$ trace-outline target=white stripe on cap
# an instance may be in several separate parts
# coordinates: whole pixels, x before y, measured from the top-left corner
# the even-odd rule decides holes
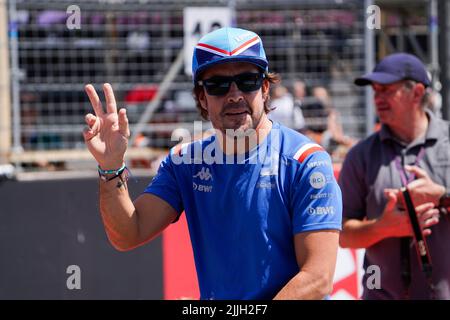
[[[229,54],[226,54],[217,50],[214,50],[214,49],[202,46],[196,46],[196,48],[201,50],[209,52],[217,55],[224,56],[229,56]]]
[[[257,38],[256,39],[246,45],[235,52],[234,51],[232,55],[238,55],[246,50],[252,46],[260,42],[260,40],[261,39]]]

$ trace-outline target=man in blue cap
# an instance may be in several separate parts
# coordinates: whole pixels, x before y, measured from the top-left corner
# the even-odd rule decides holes
[[[364,265],[366,269],[372,266],[379,267],[380,274],[366,273],[363,278],[363,299],[450,299],[450,257],[448,253],[450,241],[450,221],[448,217],[448,195],[450,187],[450,156],[449,123],[438,118],[426,108],[427,97],[426,88],[430,86],[430,81],[424,66],[418,58],[410,54],[398,53],[387,56],[378,63],[372,72],[355,80],[355,84],[360,86],[371,85],[375,94],[376,111],[382,125],[380,130],[362,141],[349,151],[342,168],[339,180],[343,195],[343,211],[344,221],[340,241],[341,247],[366,248]],[[413,231],[400,189],[403,185],[407,187],[431,256],[431,268],[422,269],[413,240]]]
[[[194,50],[193,65],[194,90],[200,114],[212,122],[215,132],[211,137],[173,147],[145,192],[133,202],[127,192],[124,159],[129,133],[128,122],[124,108],[118,112],[111,87],[105,84],[106,112],[102,109],[100,101],[93,87],[88,85],[86,89],[96,114],[86,115],[87,128],[84,133],[86,144],[99,164],[100,186],[100,208],[108,237],[118,250],[129,250],[150,241],[185,211],[188,223],[202,299],[324,299],[331,291],[337,253],[342,207],[340,190],[334,178],[330,156],[318,145],[313,143],[304,136],[269,120],[267,116],[270,84],[276,81],[277,75],[268,72],[268,63],[260,37],[251,31],[235,28],[221,28],[202,37]]]

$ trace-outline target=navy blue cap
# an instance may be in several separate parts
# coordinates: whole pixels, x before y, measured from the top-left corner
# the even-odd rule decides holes
[[[377,64],[372,72],[355,79],[354,83],[359,86],[371,85],[373,82],[381,84],[389,84],[403,80],[412,80],[421,83],[426,87],[430,86],[430,80],[425,67],[421,61],[415,55],[404,53],[397,53],[386,56]]]

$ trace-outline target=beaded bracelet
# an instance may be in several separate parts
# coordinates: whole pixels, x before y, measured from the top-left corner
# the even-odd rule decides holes
[[[98,171],[101,175],[112,174],[118,175],[119,174],[124,170],[126,166],[124,162],[123,164],[119,169],[113,170],[105,170],[101,169],[100,165],[98,165]]]
[[[104,181],[110,181],[118,177],[126,170],[127,170],[125,163],[118,169],[116,170],[103,170],[98,164],[98,171],[100,179],[101,179]],[[108,177],[105,175],[113,175],[112,177]]]

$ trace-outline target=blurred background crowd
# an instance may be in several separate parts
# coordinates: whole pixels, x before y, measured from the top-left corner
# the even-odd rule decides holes
[[[276,1],[144,0],[96,0],[62,1],[0,0],[0,40],[2,51],[1,87],[2,104],[0,146],[0,164],[13,164],[16,172],[59,170],[89,170],[96,167],[86,152],[82,139],[83,119],[90,107],[83,89],[85,83],[92,83],[99,89],[103,82],[112,82],[120,106],[127,108],[133,135],[131,145],[136,148],[128,153],[131,167],[155,168],[152,162],[178,142],[171,139],[173,131],[182,128],[193,132],[193,121],[201,121],[192,96],[191,76],[184,72],[183,63],[178,63],[186,37],[185,8],[190,7],[223,7],[231,9],[233,24],[257,32],[263,38],[271,70],[281,75],[282,83],[272,89],[271,118],[306,134],[327,148],[336,164],[342,162],[349,147],[376,129],[376,118],[365,90],[353,85],[353,79],[386,54],[398,51],[412,52],[428,65],[433,84],[430,107],[441,115],[442,93],[437,55],[442,51],[436,44],[436,1],[364,1],[360,0]],[[380,29],[367,29],[368,5],[378,5]],[[74,3],[79,10],[79,27],[68,28],[68,20],[76,11],[67,10]],[[199,21],[191,36],[198,37],[204,32]]]

